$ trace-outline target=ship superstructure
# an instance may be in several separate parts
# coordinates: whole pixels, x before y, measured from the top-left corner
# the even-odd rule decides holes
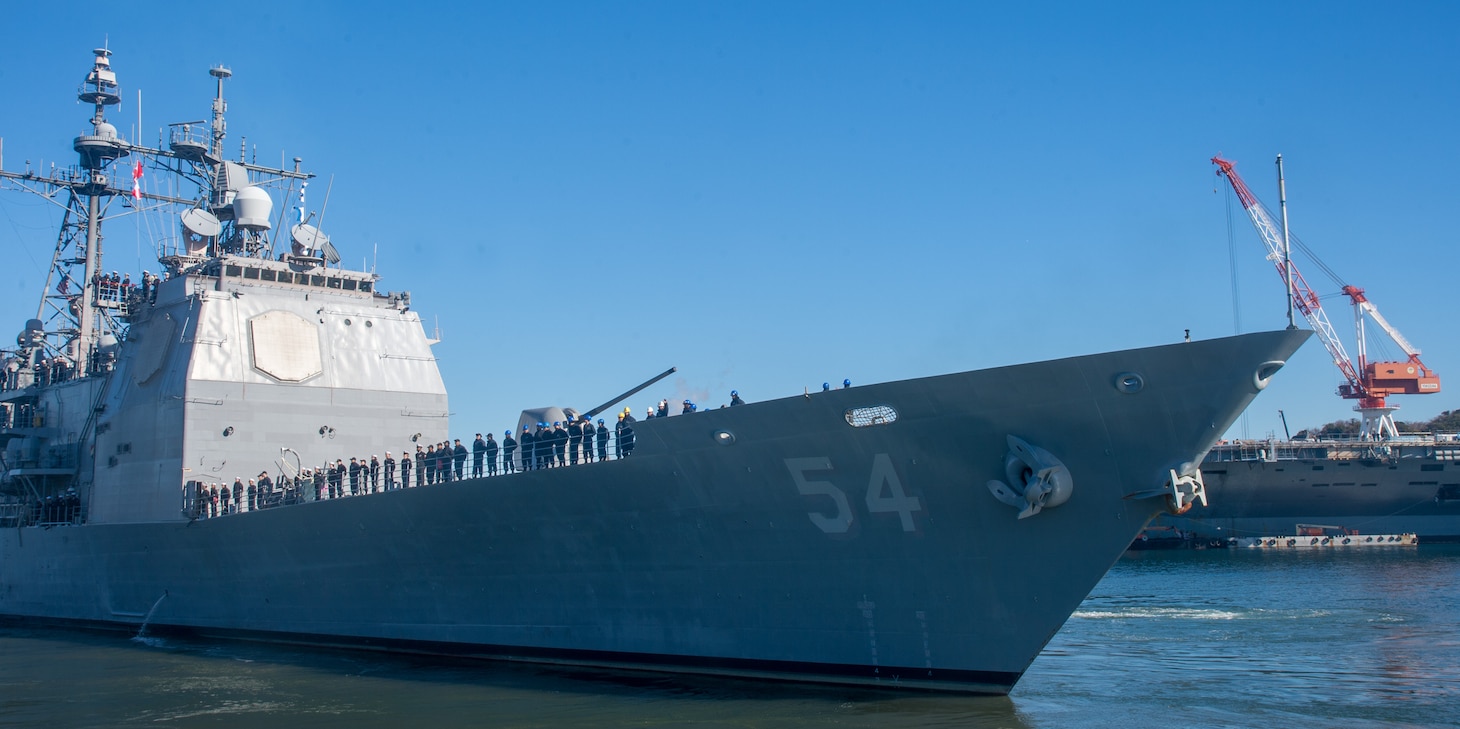
[[[280,169],[224,159],[226,67],[211,68],[217,87],[210,121],[171,124],[164,145],[153,149],[121,139],[104,114],[121,100],[108,49],[100,49],[77,97],[95,108],[89,131],[73,141],[79,164],[66,170],[2,172],[5,183],[51,199],[64,198],[64,218],[38,315],[26,323],[14,350],[4,351],[2,488],[11,519],[43,502],[70,501],[63,520],[81,524],[188,520],[192,482],[228,482],[282,469],[288,473],[346,456],[444,439],[447,419],[446,391],[408,293],[378,292],[376,274],[339,268],[337,252],[301,204],[310,175],[298,168]],[[160,269],[121,276],[104,268],[103,229],[110,216],[146,215],[171,233],[156,241]],[[301,206],[274,213],[273,196],[299,197]],[[143,189],[142,179],[168,178],[167,194]]]
[[[601,450],[579,462],[524,457],[517,473],[462,479],[421,476],[391,486],[320,480],[316,463],[446,440],[446,392],[408,295],[378,292],[376,275],[333,266],[332,246],[300,205],[284,246],[272,196],[297,194],[309,176],[222,158],[225,69],[217,68],[213,121],[171,126],[167,148],[148,149],[119,139],[102,118],[117,93],[108,51],[99,51],[83,97],[97,105],[91,133],[75,141],[81,165],[68,173],[4,172],[6,185],[71,196],[44,306],[7,356],[0,556],[0,618],[68,624],[562,664],[977,693],[1006,693],[1153,514],[1204,501],[1201,459],[1309,334],[1270,332],[859,386],[630,423],[614,459]],[[177,238],[158,241],[162,273],[135,286],[102,270],[100,231],[109,207],[174,207]],[[292,498],[257,502],[254,484],[228,501],[217,483],[263,471],[291,483]],[[197,193],[161,195],[112,182],[130,163],[134,181],[163,173],[193,181]],[[525,423],[578,411],[557,407],[523,410]]]

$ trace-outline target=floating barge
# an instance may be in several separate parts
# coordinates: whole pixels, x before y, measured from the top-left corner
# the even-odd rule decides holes
[[[1385,534],[1361,534],[1338,527],[1333,527],[1299,524],[1294,535],[1235,538],[1229,540],[1231,546],[1267,549],[1309,549],[1387,547],[1413,547],[1418,545],[1419,537],[1415,533]]]

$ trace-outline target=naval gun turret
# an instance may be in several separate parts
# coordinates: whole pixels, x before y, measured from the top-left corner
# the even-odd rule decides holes
[[[582,413],[572,407],[548,407],[524,409],[520,414],[515,433],[519,433],[525,428],[530,430],[541,422],[550,425],[554,422],[571,422],[580,418],[590,420],[637,393],[649,387],[677,371],[677,367],[670,368],[592,409]]]

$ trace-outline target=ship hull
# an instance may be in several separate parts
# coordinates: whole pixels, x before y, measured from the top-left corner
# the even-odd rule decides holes
[[[1335,526],[1365,534],[1415,533],[1423,543],[1460,542],[1460,443],[1447,444],[1370,446],[1366,450],[1382,448],[1382,452],[1358,453],[1321,446],[1299,446],[1299,452],[1318,450],[1342,452],[1318,457],[1271,460],[1259,457],[1248,460],[1220,461],[1209,460],[1203,466],[1210,503],[1208,507],[1197,507],[1181,517],[1161,516],[1156,523],[1182,529],[1202,540],[1293,534],[1298,524]]]
[[[1303,332],[1274,332],[846,389],[637,423],[638,449],[628,458],[189,521],[0,529],[0,615],[39,620],[171,629],[212,636],[478,656],[487,658],[995,694],[1005,694],[1164,501],[1131,497],[1197,462],[1258,391],[1267,374],[1308,336]],[[1074,481],[1068,501],[1025,518],[992,495],[987,482],[1006,478],[1011,435],[1058,457]],[[886,407],[896,416],[865,428],[849,425],[849,413]]]

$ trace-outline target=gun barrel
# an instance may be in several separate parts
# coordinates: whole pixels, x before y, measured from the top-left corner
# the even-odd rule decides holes
[[[656,376],[587,412],[583,417],[592,418],[648,387],[677,371],[677,367],[670,368]]]

